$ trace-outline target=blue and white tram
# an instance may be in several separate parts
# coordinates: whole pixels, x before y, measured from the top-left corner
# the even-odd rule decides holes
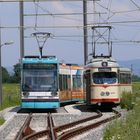
[[[60,103],[76,101],[83,101],[85,97],[84,91],[83,88],[83,67],[76,65],[70,65],[72,64],[67,65],[59,64],[58,58],[49,56],[47,57],[41,57],[43,58],[35,57],[27,57],[23,58],[22,63],[21,90],[21,107],[24,108],[33,108],[31,109],[43,108],[47,109],[58,108],[60,107]]]
[[[58,84],[58,62],[57,58],[53,57],[44,57],[40,59],[39,57],[24,57],[22,61],[22,77],[21,81],[22,89],[22,94],[21,92],[22,97],[21,102],[22,102],[21,107],[24,108],[57,108],[60,106],[59,103]]]

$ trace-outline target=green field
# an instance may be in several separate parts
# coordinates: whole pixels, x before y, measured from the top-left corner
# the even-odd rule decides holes
[[[19,84],[3,84],[3,89],[2,100],[3,98],[2,107],[0,104],[0,110],[2,110],[8,107],[15,106],[19,105],[20,103],[20,93],[19,95],[20,91],[20,87]],[[1,115],[0,120],[0,125],[4,123],[5,121],[3,117]]]
[[[20,91],[20,87],[19,84],[3,84],[3,92],[2,97],[3,95],[3,102],[1,107],[0,105],[0,110],[1,110],[8,107],[15,106],[20,104],[20,93],[19,95]]]
[[[140,140],[140,83],[134,83],[133,86],[133,95],[135,95],[135,100],[133,109],[130,111],[129,111],[128,115],[127,115],[125,120],[118,120],[109,125],[109,126],[106,130],[104,134],[104,139],[102,140]]]

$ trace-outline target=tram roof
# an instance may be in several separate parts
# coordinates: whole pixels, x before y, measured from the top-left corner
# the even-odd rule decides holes
[[[103,64],[106,63],[107,67],[119,67],[119,65],[116,60],[111,57],[97,57],[92,59],[87,63],[86,67],[88,68],[89,67],[103,67]]]
[[[131,72],[131,69],[127,68],[125,68],[121,67],[120,69],[119,67],[120,72]]]
[[[58,63],[58,59],[54,56],[44,56],[41,58],[38,57],[40,56],[25,56],[22,60],[23,63],[25,64],[29,64],[42,63],[52,63],[50,64],[54,63]]]

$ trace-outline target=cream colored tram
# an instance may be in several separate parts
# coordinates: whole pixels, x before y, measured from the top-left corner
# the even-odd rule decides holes
[[[95,58],[89,61],[85,68],[85,72],[84,75],[86,82],[86,101],[88,105],[96,104],[101,105],[104,103],[119,104],[121,99],[121,93],[122,95],[123,91],[132,92],[131,81],[131,72],[129,69],[121,68],[119,66],[117,62],[112,57],[98,56],[100,57],[95,57]]]

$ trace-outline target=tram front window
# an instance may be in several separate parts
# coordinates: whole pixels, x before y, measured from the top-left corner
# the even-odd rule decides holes
[[[117,82],[117,74],[114,72],[95,72],[94,74],[93,72],[92,79],[93,77],[93,82],[96,84],[113,84]]]
[[[54,70],[46,70],[42,69],[44,70],[38,69],[40,70],[34,69],[36,70],[30,69],[31,70],[27,69],[29,70],[24,70],[23,75],[23,91],[52,91],[57,89],[57,72]]]

